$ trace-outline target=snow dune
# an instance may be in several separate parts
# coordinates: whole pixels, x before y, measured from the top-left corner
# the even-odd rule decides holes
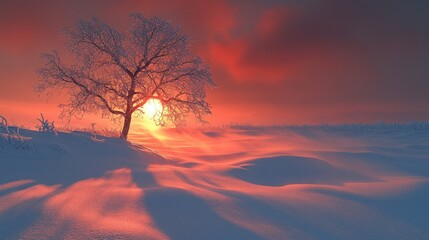
[[[312,127],[307,128],[253,127],[244,126],[215,129],[165,129],[147,133],[135,128],[130,143],[118,139],[103,137],[103,141],[94,141],[89,134],[81,132],[61,133],[57,136],[31,131],[20,132],[34,145],[34,150],[20,150],[4,143],[0,146],[0,239],[247,239],[428,239],[429,206],[429,128],[409,128],[383,127],[367,129]]]

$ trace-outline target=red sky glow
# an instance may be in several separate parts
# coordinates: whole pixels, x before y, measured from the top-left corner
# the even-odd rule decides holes
[[[76,1],[54,0],[33,1],[0,1],[0,115],[5,115],[16,122],[32,126],[41,111],[51,119],[56,119],[61,111],[56,107],[64,100],[64,96],[37,96],[32,89],[39,78],[34,70],[41,65],[39,53],[56,49],[64,51],[64,38],[60,30],[65,27],[73,27],[79,18],[87,19],[94,16],[118,27],[126,26],[129,13],[139,12],[149,16],[157,15],[170,20],[194,39],[193,50],[210,64],[218,88],[208,91],[208,98],[214,110],[208,121],[216,125],[235,123],[266,124],[303,124],[390,121],[429,120],[429,82],[427,78],[429,71],[429,32],[427,25],[429,18],[425,10],[429,5],[427,1],[396,1],[309,0],[301,1],[283,0],[219,1],[113,0]]]

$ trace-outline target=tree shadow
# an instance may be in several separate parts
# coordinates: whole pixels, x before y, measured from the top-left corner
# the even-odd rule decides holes
[[[206,202],[192,194],[184,190],[171,188],[163,188],[161,189],[150,189],[145,192],[143,203],[154,220],[157,227],[172,239],[182,240],[193,239],[205,239],[209,240],[226,239],[263,239],[248,230],[225,220],[220,216]]]

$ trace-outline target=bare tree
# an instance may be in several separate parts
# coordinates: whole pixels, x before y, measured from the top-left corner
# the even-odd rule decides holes
[[[42,54],[44,65],[37,70],[42,79],[35,87],[35,91],[40,93],[48,89],[54,89],[65,91],[69,97],[68,103],[63,105],[62,116],[81,115],[88,112],[100,112],[105,116],[118,116],[123,119],[122,138],[127,138],[133,113],[142,112],[141,108],[149,99],[159,99],[164,107],[160,113],[152,119],[159,125],[170,123],[177,125],[184,123],[188,114],[193,113],[199,121],[204,121],[204,115],[211,113],[210,107],[206,100],[206,89],[214,86],[208,66],[190,51],[190,42],[187,36],[181,33],[177,27],[173,27],[169,22],[157,17],[147,18],[140,14],[131,14],[131,22],[125,31],[119,31],[95,18],[88,21],[79,21],[75,30],[65,30],[69,40],[67,46],[70,54],[66,55],[69,61],[64,61],[56,51]]]

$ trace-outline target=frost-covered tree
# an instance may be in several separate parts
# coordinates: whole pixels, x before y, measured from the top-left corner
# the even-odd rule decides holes
[[[131,14],[131,23],[123,32],[95,18],[88,21],[79,21],[75,29],[65,31],[68,38],[67,47],[70,53],[62,57],[57,51],[41,54],[45,64],[36,71],[42,77],[35,88],[36,92],[40,93],[48,89],[62,90],[69,96],[68,103],[62,105],[62,117],[69,117],[90,112],[101,112],[103,116],[119,117],[123,119],[122,138],[127,138],[132,118],[132,114],[138,112],[142,113],[142,106],[151,99],[158,99],[163,105],[162,110],[153,119],[159,126],[171,123],[176,125],[184,123],[189,112],[194,114],[198,120],[204,121],[204,115],[211,113],[210,107],[206,100],[206,89],[214,86],[208,66],[190,51],[190,42],[188,37],[167,21],[157,17],[147,18],[140,14]]]

